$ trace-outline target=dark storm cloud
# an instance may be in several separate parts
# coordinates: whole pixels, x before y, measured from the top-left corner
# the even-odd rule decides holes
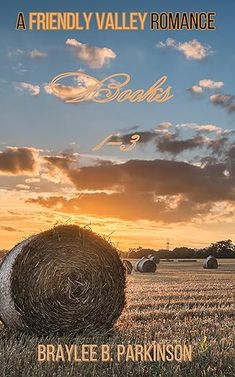
[[[167,152],[173,155],[177,155],[187,150],[193,150],[197,148],[201,148],[205,145],[207,144],[205,139],[203,136],[197,135],[191,138],[185,139],[176,139],[176,135],[169,135],[165,134],[167,135],[163,135],[156,140],[157,149],[161,152],[163,153]]]

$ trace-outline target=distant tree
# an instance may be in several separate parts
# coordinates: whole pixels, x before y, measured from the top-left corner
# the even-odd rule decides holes
[[[190,258],[190,259],[195,257],[195,249],[190,248],[186,247],[175,247],[177,248],[173,249],[171,256],[173,258],[179,259],[182,258],[186,258],[184,259]]]
[[[129,258],[136,258],[134,259],[140,258],[144,256],[148,257],[148,254],[153,254],[157,253],[157,251],[152,249],[143,248],[139,246],[140,247],[134,248],[130,248],[127,254]]]
[[[207,256],[212,255],[219,258],[235,258],[235,245],[233,244],[231,240],[223,240],[215,243],[213,243],[207,248],[205,248],[205,254],[206,258]]]
[[[133,259],[142,258],[143,256],[147,257],[150,254],[156,255],[159,259],[167,259],[172,258],[172,251],[167,250],[163,249],[158,250],[147,248],[143,248],[139,246],[140,247],[134,248],[130,248],[127,254],[129,258],[135,258]]]
[[[207,247],[200,249],[196,249],[185,247],[177,247],[172,250],[162,249],[156,250],[147,248],[143,248],[140,246],[136,248],[130,248],[127,254],[124,255],[130,258],[137,259],[146,256],[146,257],[150,254],[156,255],[159,259],[182,259],[205,258],[210,255],[212,255],[218,258],[235,258],[235,246],[231,240],[222,240],[211,244]]]

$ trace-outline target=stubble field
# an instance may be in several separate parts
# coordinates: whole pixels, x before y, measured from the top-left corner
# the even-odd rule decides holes
[[[219,260],[219,270],[202,270],[202,260],[195,262],[161,262],[155,274],[139,274],[135,273],[127,277],[127,303],[126,308],[116,325],[113,331],[107,334],[95,334],[91,336],[71,338],[65,336],[60,338],[51,336],[40,338],[23,334],[10,334],[2,325],[0,341],[0,376],[15,377],[19,376],[26,377],[58,376],[105,377],[135,377],[170,376],[205,377],[210,376],[217,377],[235,377],[235,260]],[[61,362],[38,362],[36,352],[38,343],[49,344],[110,344],[112,348],[117,344],[140,344],[151,343],[155,341],[161,344],[167,343],[176,344],[191,344],[193,348],[192,362],[156,362],[152,361],[140,362],[124,361],[118,362],[85,362],[81,363]]]

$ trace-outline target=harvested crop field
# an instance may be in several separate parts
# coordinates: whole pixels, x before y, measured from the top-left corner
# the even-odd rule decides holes
[[[157,273],[145,274],[135,273],[127,276],[127,303],[126,308],[116,324],[114,330],[108,334],[104,334],[87,337],[43,337],[28,336],[24,334],[10,334],[6,329],[2,328],[0,342],[0,361],[1,365],[0,376],[14,377],[69,376],[80,376],[88,377],[93,376],[122,377],[175,376],[200,377],[212,376],[227,377],[235,375],[235,260],[219,260],[219,268],[215,270],[203,270],[201,260],[188,263],[176,261],[158,264]],[[38,362],[36,353],[38,343],[49,344],[110,344],[115,350],[117,344],[144,344],[155,342],[162,344],[191,344],[193,349],[192,361],[182,362],[172,361],[141,361],[135,362],[122,360],[118,362],[62,362]]]

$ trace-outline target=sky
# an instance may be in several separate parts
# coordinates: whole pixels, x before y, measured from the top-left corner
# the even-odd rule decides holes
[[[0,17],[1,48],[0,53],[0,102],[1,106],[0,119],[0,249],[9,248],[26,237],[58,224],[73,223],[83,226],[89,226],[95,231],[109,237],[121,250],[136,247],[164,248],[169,239],[171,249],[178,246],[201,247],[222,239],[235,239],[235,193],[234,189],[235,175],[235,104],[234,81],[235,50],[233,17],[235,9],[234,1],[177,1],[134,1],[116,2],[114,7],[110,1],[64,1],[47,4],[37,1],[13,1],[9,6],[5,2]],[[89,31],[44,31],[14,30],[18,11],[27,13],[32,11],[109,12],[184,12],[208,11],[216,12],[216,31],[150,31],[148,27],[142,31],[97,31],[94,23]],[[89,86],[93,79],[101,80],[116,73],[125,73],[131,76],[126,88],[136,90],[141,88],[146,90],[163,76],[168,76],[166,85],[171,85],[173,97],[165,103],[147,102],[135,103],[114,101],[103,104],[89,100],[74,104],[65,102],[77,90]],[[91,76],[90,80],[73,78],[59,82],[57,97],[51,90],[49,84],[55,76],[66,72],[77,72]],[[105,145],[96,151],[92,149],[110,135],[110,141],[129,146],[131,137],[137,133],[140,138],[134,148],[128,151],[121,151],[119,145]],[[119,76],[114,83],[118,84],[122,80]]]

